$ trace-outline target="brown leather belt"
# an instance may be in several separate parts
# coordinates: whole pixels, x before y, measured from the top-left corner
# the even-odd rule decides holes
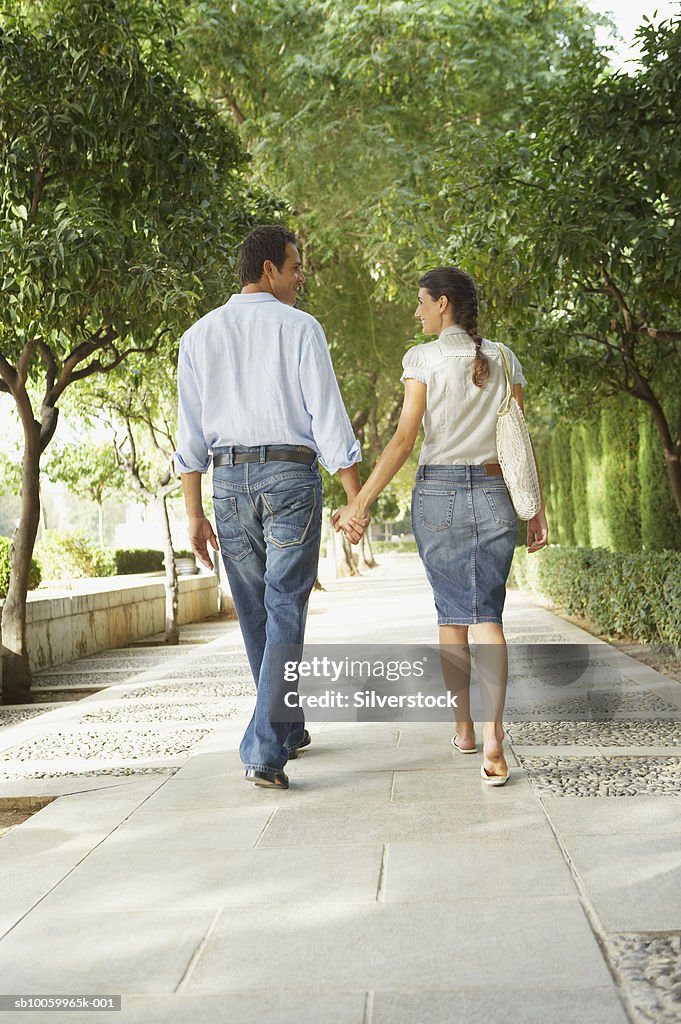
[[[494,463],[490,464],[483,464],[487,475],[502,476],[502,471],[501,467],[499,463]]]
[[[301,449],[292,448],[266,449],[265,456],[265,461],[287,461],[312,466],[317,456],[312,450],[301,446]],[[226,454],[219,454],[213,457],[213,463],[214,467],[227,464],[260,463],[260,452],[254,451],[252,452],[236,452],[230,455]]]

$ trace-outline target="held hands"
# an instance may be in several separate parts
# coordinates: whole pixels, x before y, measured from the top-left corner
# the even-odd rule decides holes
[[[532,553],[542,548],[547,543],[548,531],[548,526],[544,508],[542,508],[533,518],[528,521],[527,530],[527,535],[528,553]]]
[[[354,502],[350,504],[341,509],[336,510],[333,514],[332,519],[334,530],[337,532],[343,531],[348,540],[353,544],[359,543],[372,518],[367,514],[363,514],[355,507]]]
[[[214,568],[208,550],[208,542],[216,552],[220,549],[210,521],[204,516],[191,516],[188,521],[188,537],[193,551],[202,565],[211,570]]]

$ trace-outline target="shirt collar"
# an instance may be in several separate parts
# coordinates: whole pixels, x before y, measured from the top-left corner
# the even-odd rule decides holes
[[[278,301],[275,296],[268,292],[256,292],[252,293],[241,293],[233,294],[228,301],[228,304],[238,304],[250,302]]]
[[[465,329],[457,325],[452,325],[445,328],[439,336],[438,341],[446,343],[452,349],[462,352],[470,352],[474,346],[473,340]]]

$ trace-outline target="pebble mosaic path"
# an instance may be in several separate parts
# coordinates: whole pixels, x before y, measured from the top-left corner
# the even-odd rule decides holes
[[[443,722],[309,723],[313,746],[288,767],[292,787],[286,794],[256,789],[243,783],[236,750],[255,692],[235,623],[211,622],[183,628],[180,647],[170,652],[159,637],[41,673],[35,684],[49,700],[31,707],[0,707],[0,804],[15,797],[58,799],[0,835],[0,869],[5,883],[0,912],[0,988],[2,992],[122,992],[122,1024],[186,1021],[283,1024],[306,1019],[322,1024],[445,1024],[505,1019],[524,1024],[680,1024],[681,1013],[681,686],[584,633],[520,593],[509,593],[505,623],[512,652],[506,723],[511,781],[498,791],[479,783],[479,757],[462,757],[448,744],[453,729]],[[307,642],[435,643],[432,601],[417,558],[382,555],[382,565],[358,580],[330,581],[311,600]],[[558,646],[572,645],[589,670],[544,675]],[[49,702],[50,693],[70,688],[93,693],[73,703]],[[60,1021],[101,1021],[101,1012],[60,1013]],[[50,1019],[43,1012],[2,1013],[25,1024]]]

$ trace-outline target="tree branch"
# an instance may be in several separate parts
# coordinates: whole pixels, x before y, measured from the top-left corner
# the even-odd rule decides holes
[[[676,342],[681,341],[681,331],[660,330],[643,326],[638,329],[638,333],[646,335],[657,340]]]
[[[621,291],[609,274],[605,266],[601,265],[600,270],[606,285],[607,290],[615,299],[623,316],[626,331],[631,334],[635,333],[639,330],[639,325],[634,323],[634,319],[627,303]]]
[[[8,361],[5,357],[0,354],[0,376],[1,380],[0,387],[0,391],[5,391],[12,395],[17,384],[18,376],[16,369]]]
[[[136,489],[150,497],[151,493],[141,480],[138,469],[136,447],[132,426],[130,419],[124,415],[124,420],[128,441],[130,448],[130,458],[125,460],[126,466]]]
[[[36,345],[46,367],[47,380],[46,381],[46,395],[50,392],[54,386],[58,371],[56,361],[53,353],[48,344],[42,338],[36,339]]]
[[[29,368],[32,357],[39,339],[29,339],[25,344],[17,364],[17,373],[18,381],[21,385],[25,385],[27,381]]]
[[[30,201],[30,207],[28,215],[30,220],[34,220],[37,215],[40,203],[46,182],[46,178],[43,174],[42,169],[38,167],[34,173],[34,189]]]

